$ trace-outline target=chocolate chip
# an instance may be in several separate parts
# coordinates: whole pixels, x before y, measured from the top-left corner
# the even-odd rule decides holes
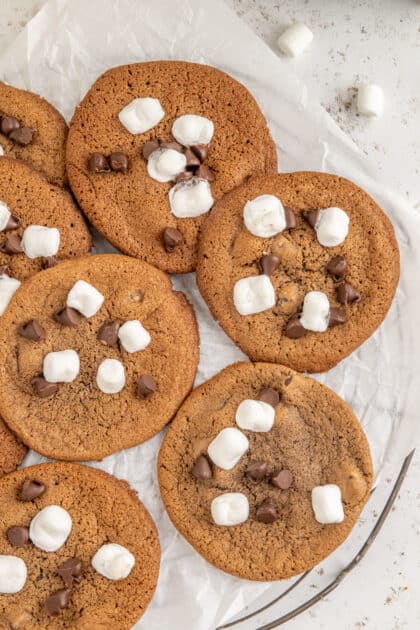
[[[33,341],[43,341],[46,337],[44,330],[37,320],[31,320],[26,323],[19,326],[18,331],[19,335],[25,338],[29,339]]]
[[[284,210],[286,222],[286,228],[288,229],[292,229],[296,227],[296,218],[294,212],[289,208],[284,206]]]
[[[55,394],[58,390],[58,385],[55,383],[50,383],[42,376],[37,376],[32,379],[31,383],[39,397],[44,398],[50,397]]]
[[[7,236],[6,240],[0,248],[0,252],[11,255],[16,254],[23,252],[21,244],[21,238],[16,234],[12,234]]]
[[[289,376],[285,379],[284,384],[286,386],[290,385],[291,381],[292,383],[293,377],[294,376]]]
[[[194,170],[201,165],[199,158],[196,155],[191,149],[186,149],[185,153],[186,161],[187,159],[186,166],[187,170]]]
[[[4,116],[1,118],[0,125],[0,132],[7,136],[13,131],[19,128],[20,126],[19,120],[12,116]]]
[[[20,145],[25,146],[31,143],[33,139],[34,130],[27,127],[21,127],[14,130],[9,134],[9,138]]]
[[[137,392],[139,397],[143,399],[147,398],[157,390],[157,385],[156,381],[152,375],[147,374],[140,377],[137,384]]]
[[[280,400],[280,395],[278,391],[273,388],[265,388],[260,392],[259,399],[259,400],[267,403],[274,407],[275,407],[279,404]]]
[[[351,285],[346,282],[344,282],[338,286],[336,291],[338,302],[345,305],[354,303],[360,301],[361,297],[360,293]]]
[[[57,591],[50,595],[45,602],[45,608],[46,612],[49,617],[57,617],[63,609],[67,607],[69,603],[72,591],[71,589],[66,588]]]
[[[61,324],[65,326],[73,327],[77,327],[79,325],[82,318],[78,311],[70,307],[67,306],[62,309],[58,311],[54,314],[54,319]]]
[[[43,269],[47,269],[53,267],[59,263],[59,259],[54,256],[50,256],[48,257],[44,257],[42,261],[42,267]]]
[[[175,183],[177,183],[190,180],[191,178],[192,180],[193,175],[192,171],[184,171],[179,174],[178,174],[174,180]]]
[[[92,172],[99,173],[110,172],[110,167],[107,158],[103,155],[99,153],[94,153],[89,157],[88,164],[89,170]]]
[[[300,315],[295,315],[287,322],[285,331],[287,337],[293,339],[297,339],[302,337],[306,334],[306,330],[300,322]]]
[[[30,478],[26,478],[23,484],[20,492],[19,499],[24,502],[32,501],[34,499],[42,495],[45,491],[45,485],[41,482]]]
[[[9,218],[7,223],[3,231],[7,231],[15,229],[19,226],[21,221],[19,217],[16,215],[11,215]]]
[[[269,276],[276,270],[279,265],[280,261],[279,257],[272,255],[263,255],[259,261],[259,266],[262,273]]]
[[[209,167],[204,164],[201,164],[195,172],[195,176],[209,181],[214,181],[215,179],[215,173]]]
[[[57,574],[63,579],[64,583],[67,588],[71,588],[73,586],[73,582],[79,583],[82,578],[82,564],[79,559],[74,557],[67,560],[57,569]]]
[[[103,345],[108,346],[116,346],[118,339],[118,333],[120,325],[119,321],[110,321],[104,323],[99,330],[97,334],[97,338]]]
[[[266,462],[260,461],[253,461],[248,464],[246,471],[246,476],[254,482],[258,482],[262,481],[265,477],[267,470],[267,466]]]
[[[320,210],[313,210],[309,211],[305,211],[302,213],[304,218],[309,224],[310,226],[314,228],[317,222],[319,215]]]
[[[119,172],[126,173],[128,168],[128,159],[127,155],[121,152],[114,152],[108,158],[111,169],[115,172]]]
[[[276,472],[271,476],[270,481],[272,485],[276,487],[285,490],[287,489],[292,485],[293,477],[291,473],[288,469],[283,469]]]
[[[16,547],[24,547],[29,539],[29,528],[24,526],[11,526],[7,531],[7,537],[10,544]]]
[[[167,227],[163,233],[163,241],[165,249],[168,253],[173,252],[178,245],[182,242],[183,238],[181,232],[175,228]]]
[[[201,480],[207,480],[212,478],[212,470],[209,463],[207,459],[204,455],[200,455],[193,465],[192,474],[196,479]]]
[[[327,270],[332,276],[334,281],[338,282],[343,279],[346,274],[348,270],[347,262],[344,256],[338,255],[331,259],[327,265]]]
[[[256,511],[256,520],[257,520],[266,524],[270,524],[276,521],[279,517],[277,511],[276,505],[272,499],[268,498],[263,501],[258,507]]]
[[[347,320],[345,312],[341,309],[340,308],[332,307],[331,309],[330,307],[329,322],[329,327],[332,327],[345,323]]]
[[[199,145],[194,145],[190,146],[191,151],[195,154],[200,161],[200,162],[204,162],[204,161],[207,157],[209,149],[209,146],[205,144],[197,144]]]
[[[153,152],[159,148],[160,144],[158,140],[156,139],[148,141],[143,145],[142,150],[142,154],[144,159],[147,161],[152,152]]]
[[[183,153],[183,148],[181,144],[177,142],[173,141],[171,142],[164,142],[160,143],[160,147],[163,149],[171,149]]]

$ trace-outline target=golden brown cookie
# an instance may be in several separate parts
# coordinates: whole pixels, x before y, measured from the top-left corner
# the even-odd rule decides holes
[[[40,96],[29,91],[18,89],[0,81],[0,142],[4,155],[25,161],[46,175],[51,182],[62,185],[66,182],[65,159],[65,146],[67,135],[67,125],[61,114],[48,102]]]
[[[0,477],[16,469],[16,468],[22,461],[26,454],[27,449],[24,445],[10,430],[0,417]]]
[[[242,578],[267,581],[282,579],[298,574],[316,565],[341,544],[349,534],[369,496],[372,482],[372,466],[368,443],[357,419],[347,405],[330,389],[283,366],[263,363],[235,363],[193,391],[179,410],[166,435],[159,454],[158,472],[161,494],[171,520],[180,532],[201,555],[220,569]],[[340,493],[344,513],[342,521],[328,524],[317,521],[312,504],[312,492],[315,487],[334,486],[333,492]],[[265,432],[246,429],[236,423],[238,406],[245,400],[263,402],[273,412],[274,424]],[[224,429],[241,432],[240,440],[249,440],[245,452],[238,441],[215,453],[210,445]],[[238,493],[243,496],[232,512],[215,511],[214,500],[226,493]],[[214,518],[232,518],[243,507],[242,502],[249,505],[249,514],[239,525],[216,525]],[[227,470],[216,464],[209,455],[225,458],[236,451],[237,463]],[[258,418],[259,409],[251,414],[252,422]]]
[[[28,630],[62,629],[93,630],[109,628],[116,630],[129,630],[144,613],[152,598],[156,585],[159,571],[160,549],[157,530],[148,512],[127,483],[99,470],[68,463],[49,463],[27,468],[3,477],[0,482],[0,562],[4,555],[14,556],[26,563],[27,577],[21,592],[0,595],[0,628]],[[32,519],[48,506],[57,506],[67,512],[71,528],[69,536],[56,551],[44,551],[39,545],[44,546],[44,532],[27,533]],[[133,557],[134,563],[127,577],[117,580],[107,578],[92,567],[92,561],[99,548],[108,543],[122,545]],[[47,516],[44,523],[48,526],[52,517]],[[56,531],[52,530],[51,538],[55,539]]]
[[[0,394],[0,413],[11,428],[32,448],[49,457],[70,460],[87,460],[100,459],[116,451],[139,444],[156,434],[169,422],[192,387],[198,362],[199,346],[197,326],[193,310],[183,293],[173,291],[169,278],[162,272],[141,261],[120,255],[97,255],[64,262],[33,277],[21,286],[3,317],[0,335],[0,379],[2,383]],[[92,293],[99,309],[93,315],[84,308]],[[74,302],[76,287],[82,287],[78,303]],[[61,372],[54,382],[57,356]],[[123,379],[118,389],[114,378]],[[70,351],[64,355],[50,354],[66,350]]]
[[[197,275],[198,286],[212,313],[227,333],[252,360],[282,363],[300,371],[321,372],[329,369],[352,352],[370,336],[382,322],[392,302],[399,276],[399,250],[390,221],[370,196],[350,181],[334,175],[311,172],[298,172],[254,179],[221,199],[204,226],[200,242]],[[262,195],[273,195],[285,207],[286,229],[268,237],[257,236],[246,227],[244,220],[244,205]],[[320,211],[328,208],[340,211],[338,228],[342,228],[343,210],[349,220],[348,233],[343,242],[334,246],[324,246],[318,239]],[[312,292],[321,292],[328,311],[317,330],[302,328],[302,312],[305,296]],[[235,293],[244,283],[237,284],[242,278],[265,276],[254,281],[258,301],[263,300],[263,310],[255,313],[255,304],[251,304],[252,314],[241,314],[238,310],[238,299],[234,300]],[[252,303],[256,296],[242,292],[241,299]],[[338,229],[335,215],[329,227],[334,231]]]
[[[177,149],[188,156],[187,177],[210,178],[211,193],[215,200],[253,175],[277,172],[276,150],[265,120],[255,100],[243,85],[214,67],[178,61],[158,61],[115,67],[99,77],[76,110],[71,123],[67,146],[67,169],[71,187],[83,210],[95,227],[117,248],[171,273],[192,272],[196,263],[197,238],[206,214],[191,218],[178,218],[171,211],[168,194],[174,182],[158,182],[147,173],[150,151],[159,147],[145,144],[150,141],[173,142],[172,125],[178,117],[191,114],[205,117],[214,123],[214,134],[208,147],[197,147],[187,155],[185,146],[178,145]],[[133,134],[119,120],[119,113],[135,99],[148,97],[158,99],[165,115],[159,122],[143,133]],[[169,228],[177,230],[175,235],[164,231]]]

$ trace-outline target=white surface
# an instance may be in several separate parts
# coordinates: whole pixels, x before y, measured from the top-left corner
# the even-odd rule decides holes
[[[280,4],[267,0],[258,2],[229,0],[253,27],[261,32],[270,45],[274,44],[279,32],[294,19],[306,21],[316,35],[310,51],[295,60],[280,60],[284,67],[292,68],[305,82],[308,88],[305,96],[310,103],[322,100],[338,122],[356,141],[362,152],[370,155],[386,181],[402,191],[415,205],[420,206],[420,193],[417,185],[419,148],[418,129],[419,105],[418,82],[413,79],[419,74],[418,27],[420,6],[410,0],[363,2],[306,2],[302,0],[287,0]],[[420,478],[419,465],[415,462],[396,506],[378,540],[361,566],[352,573],[341,587],[311,611],[286,625],[292,630],[306,628],[348,630],[388,630],[417,629],[420,619],[418,576],[420,566],[419,541],[420,527],[418,490]],[[390,106],[380,121],[363,121],[354,115],[354,86],[367,80],[374,80],[384,86]],[[10,41],[22,22],[41,2],[19,1],[1,3],[3,42]],[[348,399],[355,397],[359,414],[365,418],[367,411],[360,399],[367,394],[372,383],[367,379],[356,388],[356,384],[342,379],[343,373],[339,369],[332,383]],[[387,364],[380,366],[371,365],[373,370],[377,367],[383,386],[381,392],[387,401],[388,392],[396,385],[387,382]],[[311,595],[319,588],[322,578],[320,568],[307,587],[306,595]],[[363,517],[371,524],[377,515],[372,507],[368,507]],[[197,570],[190,575],[192,582],[202,571],[202,564],[197,560]],[[208,326],[201,326],[204,340],[213,332]],[[129,461],[134,457],[129,451],[118,459]],[[261,623],[272,618],[269,611],[260,616]],[[139,484],[143,491],[151,481],[147,479]],[[389,355],[388,366],[400,358]],[[177,557],[182,563],[188,547]],[[355,537],[364,525],[363,520],[356,529]],[[206,312],[204,306],[198,302],[199,312]],[[255,628],[255,622],[240,627]],[[389,419],[378,411],[385,423]],[[368,343],[374,347],[375,339]],[[144,462],[151,464],[150,457]],[[391,321],[395,322],[395,311]],[[118,475],[118,464],[114,469]]]

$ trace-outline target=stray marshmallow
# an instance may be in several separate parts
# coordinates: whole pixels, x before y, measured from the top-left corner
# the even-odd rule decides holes
[[[315,225],[315,229],[319,243],[326,247],[333,247],[343,243],[348,234],[349,228],[349,217],[345,211],[337,207],[330,207],[320,211]]]
[[[32,259],[40,257],[44,257],[55,256],[59,250],[60,240],[60,231],[56,228],[52,228],[36,225],[30,225],[24,230],[21,242],[22,248],[28,258]]]
[[[125,547],[115,543],[109,543],[101,546],[92,559],[92,566],[97,572],[108,579],[116,581],[127,578],[131,572],[135,564],[135,558],[132,553],[128,551]]]
[[[33,544],[40,549],[47,552],[55,552],[64,545],[72,529],[72,520],[70,515],[66,510],[59,506],[55,505],[51,505],[42,509],[31,521],[29,531],[29,537]]]
[[[239,280],[235,283],[233,295],[234,304],[238,312],[244,316],[258,313],[274,307],[276,301],[274,288],[269,277],[264,274],[257,276],[250,276]]]
[[[97,313],[101,307],[104,301],[104,296],[94,287],[90,284],[82,280],[77,280],[68,294],[66,304],[70,307],[76,310],[86,317],[91,317]]]
[[[23,588],[27,579],[27,568],[25,563],[21,558],[10,555],[0,555],[0,594],[14,594],[20,592]]]
[[[4,154],[4,149],[2,145],[0,145],[0,156],[3,156]]]
[[[237,424],[241,429],[259,432],[269,432],[273,426],[275,415],[275,410],[272,405],[262,401],[248,399],[241,402],[237,409],[235,418]]]
[[[119,114],[119,119],[122,125],[132,134],[139,134],[144,133],[157,125],[163,118],[165,114],[159,100],[151,97],[145,97],[143,98],[137,98],[133,100],[122,109]]]
[[[118,337],[123,347],[127,352],[132,353],[145,349],[150,344],[151,340],[150,334],[147,331],[138,320],[129,320],[119,327]]]
[[[161,183],[173,180],[176,176],[185,170],[187,161],[185,154],[173,149],[157,149],[150,154],[147,163],[147,171],[150,177]]]
[[[194,218],[203,214],[209,211],[213,205],[214,201],[211,191],[210,185],[208,181],[204,179],[193,177],[192,179],[178,183],[169,190],[169,200],[172,213],[178,218]]]
[[[296,56],[307,50],[313,39],[313,33],[304,23],[294,23],[283,32],[279,37],[277,41],[277,45],[282,52],[290,56]]]
[[[51,352],[45,355],[43,362],[43,375],[46,380],[51,383],[58,383],[63,382],[68,383],[74,381],[80,370],[80,363],[78,353],[74,350],[68,349],[61,351]]]
[[[218,496],[211,502],[211,515],[216,525],[225,526],[234,526],[245,522],[249,516],[249,504],[248,499],[243,493],[239,493],[226,493]]]
[[[301,325],[307,330],[315,332],[324,332],[328,329],[330,308],[328,297],[325,293],[318,291],[311,291],[306,294],[304,300],[302,313],[300,320]]]
[[[4,230],[7,225],[9,220],[11,216],[11,212],[8,206],[4,202],[0,201],[0,231]]]
[[[126,380],[124,366],[119,360],[113,359],[104,359],[98,367],[96,379],[98,388],[103,392],[107,394],[112,394],[119,393],[124,388]]]
[[[210,120],[202,116],[189,114],[176,118],[172,126],[172,134],[177,141],[184,146],[188,147],[199,144],[209,144],[214,134],[214,123]]]
[[[265,194],[250,200],[245,204],[243,214],[245,226],[250,232],[256,236],[266,238],[274,236],[286,228],[286,219],[283,204],[275,195]]]
[[[336,484],[325,484],[327,485],[317,486],[312,489],[312,505],[315,517],[315,518],[319,523],[326,524],[341,523],[344,519],[344,512],[341,497],[341,490]]]
[[[209,445],[207,451],[210,458],[215,465],[225,470],[231,470],[237,464],[244,453],[248,450],[249,442],[247,438],[242,432],[235,428],[224,428]]]
[[[384,101],[382,88],[378,85],[374,84],[368,84],[360,87],[359,86],[357,98],[357,109],[360,114],[372,117],[376,117],[381,115],[383,110],[383,101]]]
[[[14,294],[19,287],[21,283],[16,279],[10,277],[6,274],[0,274],[0,316],[3,314],[7,307]]]

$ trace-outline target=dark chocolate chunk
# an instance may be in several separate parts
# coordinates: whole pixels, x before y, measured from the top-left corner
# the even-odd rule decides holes
[[[201,480],[207,480],[212,478],[212,470],[210,465],[207,459],[204,455],[201,455],[195,462],[192,470],[192,474],[196,479]]]
[[[337,293],[337,298],[340,303],[345,305],[354,303],[360,301],[361,297],[360,293],[351,285],[346,282],[342,282],[337,288],[336,295]]]
[[[59,259],[54,256],[47,256],[49,257],[44,257],[42,261],[42,267],[43,269],[47,269],[53,267],[59,263]]]
[[[183,240],[181,232],[175,228],[167,227],[163,233],[163,241],[165,249],[168,253],[172,253],[175,249]]]
[[[142,154],[144,159],[147,161],[152,152],[153,152],[159,148],[160,144],[158,140],[156,139],[148,141],[143,145],[142,150]]]
[[[199,159],[194,152],[190,149],[186,149],[185,153],[186,161],[187,159],[186,166],[187,170],[195,170],[201,164]]]
[[[344,256],[338,255],[332,258],[327,265],[327,270],[332,276],[334,281],[338,282],[344,278],[348,270],[347,262]]]
[[[210,181],[214,181],[215,179],[215,173],[208,166],[204,164],[200,164],[200,166],[196,169],[195,174],[196,177]]]
[[[54,319],[58,322],[65,326],[73,327],[77,327],[80,323],[82,318],[81,314],[76,310],[68,306],[67,306],[62,309],[58,311],[54,314]]]
[[[143,399],[147,398],[157,390],[157,385],[156,381],[152,375],[147,374],[141,376],[138,381],[137,386],[137,392],[139,397]]]
[[[278,471],[277,471],[271,476],[270,481],[272,485],[283,490],[287,489],[291,486],[293,479],[291,472],[287,469],[283,469]]]
[[[61,611],[67,607],[69,603],[72,591],[68,588],[64,589],[61,589],[55,592],[48,597],[45,602],[45,608],[46,612],[49,617],[58,617]]]
[[[34,499],[42,495],[45,491],[45,485],[41,482],[30,478],[26,478],[23,484],[20,492],[19,499],[24,502],[32,501]]]
[[[345,312],[341,309],[340,308],[332,307],[331,309],[330,307],[329,322],[329,327],[332,327],[345,323],[347,320]]]
[[[1,247],[0,246],[0,251],[7,254],[11,255],[16,254],[23,252],[21,244],[21,238],[16,234],[12,234],[7,236],[5,241]]]
[[[121,152],[114,152],[109,156],[108,160],[112,171],[126,173],[128,169],[128,159],[127,155]]]
[[[13,131],[19,128],[20,126],[19,120],[12,116],[4,116],[1,118],[0,125],[0,132],[7,136]]]
[[[209,145],[205,144],[197,144],[199,145],[194,145],[190,146],[190,150],[197,156],[200,161],[201,162],[205,162],[204,161],[207,157],[209,149]]]
[[[278,391],[273,388],[268,387],[270,388],[265,388],[261,391],[259,396],[259,400],[267,403],[274,407],[275,407],[279,404],[280,400],[280,395]]]
[[[106,157],[99,153],[93,153],[89,158],[88,162],[88,166],[90,171],[96,173],[101,173],[110,172],[110,166]]]
[[[11,526],[7,531],[7,537],[10,544],[16,547],[24,547],[29,539],[29,528],[24,526]]]
[[[20,219],[17,215],[12,214],[9,218],[7,223],[4,229],[4,231],[8,231],[16,229],[20,224],[21,220]]]
[[[289,208],[284,206],[284,210],[286,222],[286,228],[288,229],[292,229],[296,227],[296,218],[294,212]]]
[[[31,143],[33,139],[34,130],[27,127],[19,127],[11,132],[9,135],[9,138],[18,144],[25,146]]]
[[[259,266],[262,273],[269,276],[278,268],[280,261],[279,257],[272,255],[263,255],[259,261]]]
[[[254,482],[260,482],[265,478],[267,470],[267,466],[266,462],[262,461],[253,461],[248,464],[246,471],[246,476]]]
[[[279,517],[277,511],[276,505],[272,499],[267,498],[259,505],[256,511],[256,520],[266,524],[270,524],[276,521]]]
[[[19,335],[33,341],[40,341],[44,340],[46,336],[44,330],[37,320],[31,320],[26,323],[19,326],[18,331]]]
[[[67,588],[71,588],[74,582],[80,583],[82,576],[82,564],[79,559],[74,557],[67,560],[57,569],[57,574],[63,579],[64,583]]]
[[[55,383],[50,383],[42,376],[37,376],[32,379],[31,383],[39,397],[44,398],[50,397],[55,394],[58,390],[58,385]]]
[[[105,346],[116,346],[118,339],[118,333],[120,325],[119,321],[108,321],[103,324],[99,330],[97,336],[98,340]]]
[[[286,336],[292,339],[297,339],[302,337],[306,334],[306,330],[300,322],[300,315],[295,315],[287,322],[285,332],[286,332]]]
[[[319,215],[320,211],[318,210],[312,210],[310,211],[305,211],[302,213],[304,218],[309,224],[310,226],[314,228],[317,222]]]

